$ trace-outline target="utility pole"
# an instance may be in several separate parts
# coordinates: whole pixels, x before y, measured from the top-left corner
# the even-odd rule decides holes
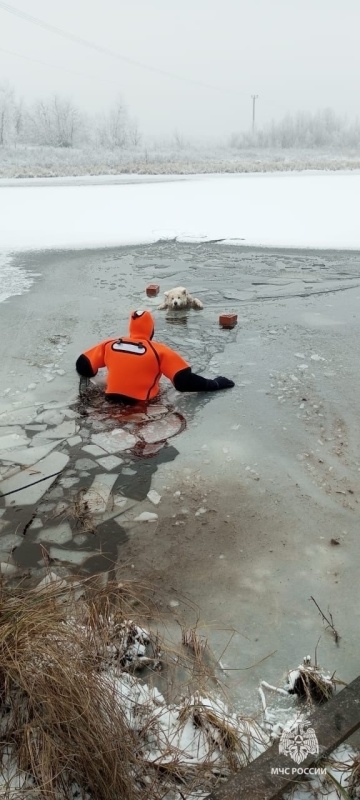
[[[255,103],[259,96],[257,95],[251,95],[253,103],[252,123],[252,132],[254,135],[255,127]]]

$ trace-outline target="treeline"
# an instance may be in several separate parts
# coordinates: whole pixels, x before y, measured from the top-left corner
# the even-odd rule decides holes
[[[141,135],[136,122],[131,118],[125,105],[119,100],[107,113],[100,115],[85,115],[72,101],[56,95],[27,105],[21,100],[17,98],[14,89],[8,84],[0,85],[0,147],[22,144],[51,146],[62,148],[70,148],[87,144],[96,145],[108,149],[114,149],[140,145]]]
[[[345,118],[338,115],[331,109],[324,109],[314,113],[300,112],[293,116],[287,114],[280,122],[274,122],[252,132],[233,134],[230,142],[233,147],[241,149],[249,147],[283,149],[289,148],[360,147],[360,123],[358,119],[354,122],[350,122]]]

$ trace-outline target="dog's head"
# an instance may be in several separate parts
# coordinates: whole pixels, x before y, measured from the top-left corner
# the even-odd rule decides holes
[[[187,306],[188,300],[188,293],[185,287],[177,287],[173,289],[165,292],[165,297],[168,307],[175,309],[179,308],[183,308]]]

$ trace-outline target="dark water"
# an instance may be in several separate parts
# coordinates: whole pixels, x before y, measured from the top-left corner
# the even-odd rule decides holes
[[[156,337],[188,357],[195,371],[207,374],[213,360],[220,375],[223,354],[228,343],[237,343],[240,327],[226,332],[218,326],[218,315],[223,312],[236,311],[240,321],[258,318],[262,305],[289,298],[308,298],[314,295],[324,295],[360,285],[360,256],[356,253],[330,253],[249,249],[217,244],[182,245],[175,242],[161,242],[155,245],[88,251],[21,254],[15,258],[18,266],[43,273],[45,277],[52,271],[59,276],[64,266],[71,266],[82,287],[81,302],[89,306],[88,331],[84,322],[83,340],[89,342],[111,334],[131,308],[149,306],[154,312],[156,323]],[[74,405],[81,443],[72,448],[65,442],[58,447],[71,456],[61,478],[76,478],[79,482],[58,492],[63,503],[71,508],[77,495],[91,486],[97,472],[77,470],[76,461],[86,455],[82,450],[94,434],[120,428],[136,434],[136,445],[121,454],[123,461],[112,473],[116,477],[111,491],[137,502],[144,501],[152,484],[152,478],[161,464],[174,461],[177,456],[176,439],[185,427],[189,430],[211,396],[177,395],[175,404],[173,389],[166,390],[158,401],[164,408],[158,419],[171,420],[173,431],[150,444],[142,439],[142,428],[150,421],[136,419],[136,409],[114,408],[103,402],[100,391],[94,388]],[[70,523],[74,535],[83,534],[81,546],[72,541],[63,548],[98,553],[84,560],[81,569],[86,572],[108,571],[117,559],[118,547],[127,537],[126,530],[109,519],[98,522],[91,531],[84,530],[77,520],[66,514],[54,517],[57,507],[53,492],[61,485],[57,481],[41,500],[40,508],[6,509],[2,519],[11,521],[12,527],[25,537],[12,556],[20,567],[37,568],[44,558],[38,541],[39,529],[31,528],[35,517],[46,527],[65,519]],[[144,296],[144,286],[150,282],[158,282],[163,290],[179,285],[187,286],[193,295],[200,297],[204,304],[204,311],[158,312],[157,308],[161,295],[150,303]],[[77,325],[76,300],[69,295],[67,304],[66,333],[58,333],[61,322],[54,321],[55,330],[49,338],[51,345],[64,341],[66,347]],[[40,405],[34,412],[33,424],[43,409]],[[121,296],[121,314],[114,311]]]

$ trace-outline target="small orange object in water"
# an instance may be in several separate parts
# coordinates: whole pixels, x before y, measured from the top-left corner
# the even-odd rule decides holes
[[[160,290],[160,286],[156,284],[149,284],[146,288],[146,292],[147,296],[153,297],[158,295]]]
[[[219,316],[219,324],[224,328],[233,328],[237,323],[237,314],[223,314]]]

